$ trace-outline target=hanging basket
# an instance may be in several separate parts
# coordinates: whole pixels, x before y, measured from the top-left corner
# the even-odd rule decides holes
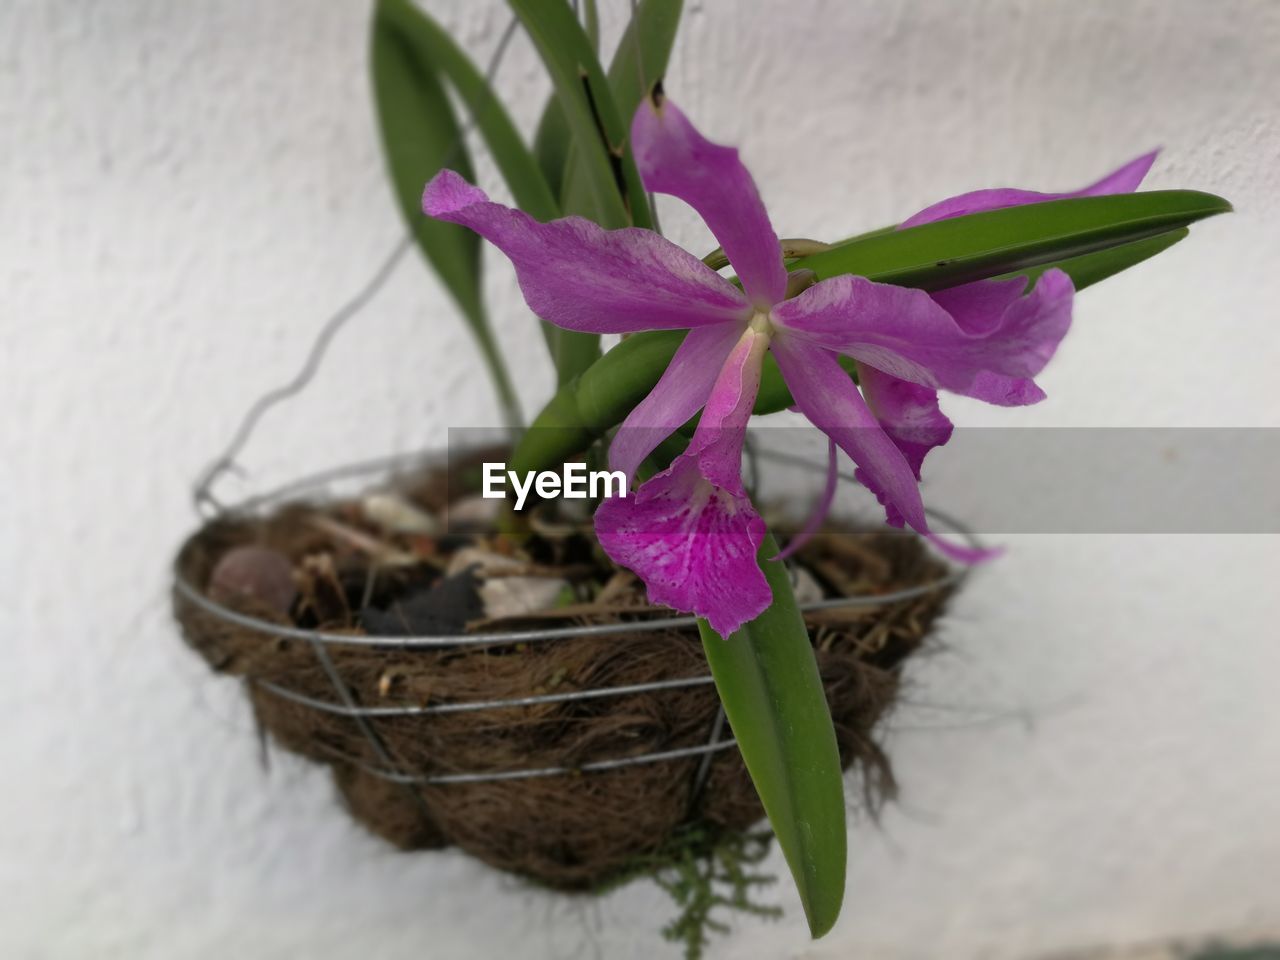
[[[764,814],[721,711],[693,619],[646,605],[642,584],[607,562],[587,527],[557,526],[530,541],[538,580],[562,578],[570,590],[553,609],[489,619],[471,603],[486,585],[531,572],[465,564],[499,542],[485,532],[393,531],[370,520],[371,504],[393,502],[420,519],[444,515],[458,495],[446,472],[419,459],[338,470],[219,512],[185,542],[175,561],[174,608],[186,641],[216,671],[243,679],[260,727],[280,746],[328,767],[352,817],[406,851],[457,846],[493,866],[563,889],[591,889],[634,871],[680,838],[743,835]],[[872,805],[892,792],[892,774],[873,732],[898,695],[900,667],[922,644],[961,576],[927,552],[917,537],[884,530],[856,533],[836,525],[816,537],[790,561],[834,719],[843,764],[857,770]],[[413,630],[415,602],[446,582],[463,593],[462,614],[447,630]],[[340,494],[333,487],[355,479],[366,485],[363,494]]]

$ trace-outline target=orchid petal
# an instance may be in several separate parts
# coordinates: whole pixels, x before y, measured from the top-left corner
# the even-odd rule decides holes
[[[935,203],[909,218],[900,225],[900,229],[911,227],[969,214],[1052,200],[1126,193],[1136,190],[1156,159],[1158,149],[1138,157],[1094,183],[1077,191],[1061,193],[1049,193],[1009,188],[980,190],[967,193]]]
[[[697,429],[684,455],[697,457],[704,476],[717,486],[745,495],[741,479],[741,457],[746,430],[760,385],[764,358],[769,346],[769,336],[748,328],[741,335],[725,362],[709,395]]]
[[[604,500],[595,515],[596,534],[603,549],[616,563],[633,571],[645,582],[650,602],[703,616],[720,635],[726,637],[764,611],[771,601],[771,592],[755,555],[765,535],[765,525],[747,498],[717,487],[700,475],[697,459],[682,456],[666,471],[648,480],[633,496]]]
[[[794,337],[854,358],[895,377],[935,389],[944,388],[958,393],[987,392],[998,396],[997,386],[1032,377],[1042,369],[1069,325],[1072,288],[1068,276],[1053,269],[1041,277],[1036,296],[1019,298],[993,317],[969,318],[962,325],[935,297],[918,290],[874,283],[864,278],[844,275],[827,279],[772,309],[774,324]],[[986,303],[1004,296],[1005,288],[994,288],[999,297],[981,289],[972,294]],[[998,375],[994,382],[983,373]]]
[[[1075,285],[1064,271],[1055,269],[1044,272],[1029,293],[1023,294],[1024,282],[1019,276],[1005,281],[982,281],[932,293],[933,300],[943,306],[961,328],[994,339],[1018,351],[1026,375],[1008,375],[992,370],[980,371],[963,394],[995,405],[1014,406],[1029,405],[1044,399],[1045,393],[1030,378],[1041,371],[1053,356],[1071,324]]]
[[[838,464],[837,447],[834,440],[828,438],[828,463],[826,479],[823,492],[803,527],[773,559],[777,561],[784,560],[793,555],[812,539],[821,528],[829,513],[835,496],[838,479]]]
[[[929,529],[915,474],[903,453],[883,429],[833,354],[822,348],[783,334],[774,339],[773,350],[783,376],[797,405],[811,422],[837,443],[858,467],[856,476],[877,498],[885,508],[888,521],[897,527],[905,523],[926,537],[948,556],[965,563],[975,563],[989,558],[993,552],[962,547],[944,541]]]
[[[730,322],[692,329],[687,335],[658,382],[644,400],[633,409],[623,422],[612,441],[609,450],[609,469],[624,471],[629,483],[639,466],[660,443],[686,422],[704,406],[723,366],[743,331],[741,323]]]
[[[980,336],[992,333],[998,326],[1006,310],[1022,297],[1027,288],[1026,277],[1015,276],[1010,278],[982,280],[931,292],[932,299],[943,307],[961,329],[970,334]]]
[[[427,215],[471,228],[503,251],[512,261],[526,302],[540,318],[566,329],[589,332],[616,333],[701,326],[747,316],[749,309],[741,292],[692,255],[651,231],[632,228],[609,231],[584,218],[572,217],[541,223],[521,211],[495,203],[453,171],[443,170],[426,186],[422,206]]]
[[[745,430],[758,389],[767,338],[761,333],[745,330],[720,371],[689,447],[668,469],[649,479],[627,498],[606,499],[596,511],[595,524],[600,545],[615,562],[634,571],[646,584],[651,601],[704,617],[721,636],[727,636],[760,614],[771,603],[771,594],[756,557],[766,532],[765,525],[747,496],[741,480],[741,456]]]
[[[786,274],[777,237],[752,178],[740,160],[737,149],[715,144],[704,138],[677,107],[658,89],[639,106],[631,127],[631,147],[647,190],[677,197],[695,209],[718,240],[742,282],[748,297],[758,305],[767,307],[781,300],[785,293]]]
[[[874,368],[858,364],[858,382],[865,402],[886,433],[904,455],[916,478],[920,479],[923,460],[932,449],[947,443],[953,431],[953,424],[940,410],[937,391],[893,377]]]

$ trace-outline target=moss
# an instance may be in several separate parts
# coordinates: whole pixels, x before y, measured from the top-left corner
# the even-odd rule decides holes
[[[735,912],[776,919],[782,915],[781,907],[757,902],[752,896],[759,890],[776,882],[776,876],[757,869],[769,853],[773,837],[769,830],[746,832],[710,828],[705,824],[690,824],[675,833],[664,846],[652,854],[640,858],[614,878],[596,889],[596,893],[603,894],[642,877],[649,877],[671,896],[679,912],[661,931],[666,939],[683,945],[686,960],[700,960],[712,933],[729,933],[726,915]]]

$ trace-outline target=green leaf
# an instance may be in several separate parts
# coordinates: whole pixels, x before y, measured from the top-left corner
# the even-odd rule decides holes
[[[581,156],[582,174],[590,185],[596,208],[596,221],[607,228],[651,225],[638,173],[626,149],[626,128],[619,114],[603,70],[582,27],[565,0],[507,0],[539,52],[551,78],[575,146]]]
[[[543,112],[535,134],[534,155],[543,174],[556,196],[560,196],[571,151],[571,136],[565,114],[559,103],[557,96],[553,93]],[[596,362],[601,355],[599,335],[553,328],[553,333],[546,335],[557,375],[557,386],[562,386]],[[564,209],[565,214],[576,212]],[[544,324],[544,332],[550,328]]]
[[[517,206],[538,220],[545,221],[559,216],[559,206],[541,170],[503,105],[484,76],[467,55],[429,14],[408,0],[382,0],[379,10],[384,19],[399,29],[403,37],[417,49],[424,52],[432,65],[442,73],[466,106],[511,192]],[[561,330],[543,321],[543,333],[553,360],[561,350]]]
[[[683,0],[640,0],[631,21],[622,36],[608,72],[609,83],[622,116],[624,135],[629,134],[631,120],[636,110],[658,80],[666,73],[683,11]]]
[[[812,935],[817,938],[828,932],[838,918],[843,900],[846,869],[846,826],[842,774],[837,742],[815,655],[783,563],[769,560],[779,551],[771,535],[766,537],[758,557],[774,597],[767,611],[724,640],[703,621],[698,621],[703,644],[728,721],[798,889]]]
[[[535,132],[533,150],[535,158],[554,196],[560,197],[571,141],[567,118],[560,104],[557,94],[553,92],[544,109]]]
[[[402,37],[430,61],[451,85],[467,108],[478,131],[482,136],[517,205],[536,219],[544,221],[560,216],[559,206],[534,158],[505,107],[480,70],[439,24],[410,0],[380,0],[380,15],[401,32]]]
[[[600,43],[600,26],[597,0],[585,0],[583,14],[584,27],[591,49],[598,54]]]
[[[535,135],[534,154],[539,167],[552,190],[559,195],[570,151],[570,135],[564,113],[554,95],[543,114]],[[561,387],[601,358],[600,335],[568,330],[544,323],[543,329],[557,374],[556,385]],[[563,210],[567,214],[573,211]]]
[[[574,454],[584,449],[607,430],[621,421],[651,390],[686,335],[686,331],[674,330],[637,334],[623,340],[577,378],[560,387],[523,436],[513,452],[510,469],[520,472],[530,469],[541,470],[562,463]]]
[[[574,67],[584,48],[594,62],[596,42],[583,32],[562,0],[549,0],[541,20],[531,5],[522,9],[513,1],[512,6],[537,46],[553,82],[553,94],[542,115],[535,134],[534,153],[544,175],[557,197],[561,197],[568,182],[570,158],[581,152],[575,138],[586,137],[587,156],[592,160],[589,170],[574,169],[578,187],[591,199],[575,209],[562,205],[563,213],[585,215],[605,226],[625,226],[626,214],[592,109],[592,101],[584,94],[591,75]],[[561,330],[549,339],[559,387],[564,385],[600,358],[600,337],[595,334]],[[599,197],[605,189],[614,202],[603,201],[607,207],[601,209]]]
[[[608,72],[608,80],[627,132],[635,112],[654,85],[666,72],[678,28],[683,7],[683,0],[642,0],[635,7],[635,11],[619,43]],[[579,175],[580,160],[574,150],[568,155],[562,199],[566,213],[591,215],[590,200],[585,179]]]
[[[503,359],[498,350],[485,312],[480,289],[480,238],[471,231],[426,217],[420,210],[422,190],[430,178],[446,165],[474,180],[470,159],[456,118],[432,62],[431,51],[401,28],[395,10],[399,0],[379,0],[371,26],[371,71],[382,142],[398,206],[419,247],[461,309],[477,341],[509,424],[520,423],[519,405]]]
[[[630,117],[647,91],[644,84],[651,83],[665,71],[682,8],[682,0],[642,0],[636,7],[610,67],[607,83],[619,121],[609,138],[614,151],[606,151],[609,172],[607,184],[587,166],[594,159],[599,174],[598,158],[603,145],[603,113],[594,88],[591,100],[583,95],[583,81],[590,83],[594,74],[591,65],[579,71],[570,98],[586,105],[591,124],[587,126],[582,110],[577,111],[578,125],[571,132],[564,91],[560,85],[544,111],[535,135],[535,152],[544,174],[561,199],[563,213],[586,216],[606,226],[623,226],[628,221],[608,218],[627,217],[628,205],[644,208],[633,210],[636,225],[650,225],[650,213],[626,140]],[[600,359],[599,336],[561,331],[553,353],[561,386]],[[561,47],[582,56],[582,46],[567,23],[556,23],[558,0],[539,12],[546,18],[545,33],[556,37],[556,28],[563,32]],[[587,35],[591,30],[593,7],[587,6]],[[605,185],[610,198],[602,208],[599,197]],[[599,123],[591,108],[593,99],[600,114]],[[587,36],[589,53],[598,46]],[[626,198],[619,194],[619,182],[627,189]],[[592,57],[595,72],[600,69]]]
[[[1076,290],[1080,291],[1144,261],[1164,251],[1189,235],[1189,228],[1184,227],[1157,236],[1113,248],[1045,264],[1022,272],[1031,282],[1048,269],[1055,268],[1063,270],[1071,277]]]
[[[857,239],[796,261],[792,268],[813,270],[820,279],[852,273],[882,282],[934,290],[988,277],[1015,272],[1161,235],[1207,217],[1232,210],[1223,198],[1194,191],[1155,191],[1142,193],[1057,200],[989,211]]]

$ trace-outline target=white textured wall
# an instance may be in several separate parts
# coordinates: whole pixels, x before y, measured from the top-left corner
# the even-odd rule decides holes
[[[164,599],[168,555],[193,523],[186,488],[256,393],[287,378],[325,314],[364,280],[401,231],[382,179],[365,77],[364,1],[230,0],[202,3],[9,0],[0,11],[0,533],[0,772],[0,956],[49,958],[675,956],[655,935],[668,907],[652,886],[633,886],[591,908],[523,888],[458,855],[399,856],[359,831],[336,808],[325,775],[284,757],[264,776],[236,685],[213,679],[179,646]],[[972,585],[946,625],[950,651],[917,665],[891,740],[905,792],[880,829],[855,824],[846,914],[828,941],[808,944],[793,895],[783,923],[743,922],[714,957],[1013,957],[1093,943],[1280,923],[1280,665],[1277,537],[1023,537]],[[1077,327],[1043,381],[1051,400],[1027,411],[951,406],[962,423],[1280,425],[1273,383],[1279,366],[1280,4],[1270,0],[1087,0],[691,2],[668,89],[713,135],[741,144],[783,235],[835,236],[894,220],[945,194],[992,184],[1071,188],[1156,143],[1166,147],[1149,185],[1201,187],[1231,197],[1240,212],[1205,224],[1173,252],[1080,298]],[[413,261],[339,341],[308,397],[271,418],[248,454],[247,488],[315,467],[440,440],[447,426],[493,420],[473,349],[426,271]],[[487,54],[504,22],[495,2],[437,2],[471,49]],[[539,339],[503,266],[490,279],[503,338],[535,350]],[[535,58],[521,41],[501,75],[529,123],[541,95]],[[673,235],[701,252],[707,238],[670,206]],[[523,385],[531,407],[549,382],[541,369]],[[613,32],[623,1],[604,0]]]

